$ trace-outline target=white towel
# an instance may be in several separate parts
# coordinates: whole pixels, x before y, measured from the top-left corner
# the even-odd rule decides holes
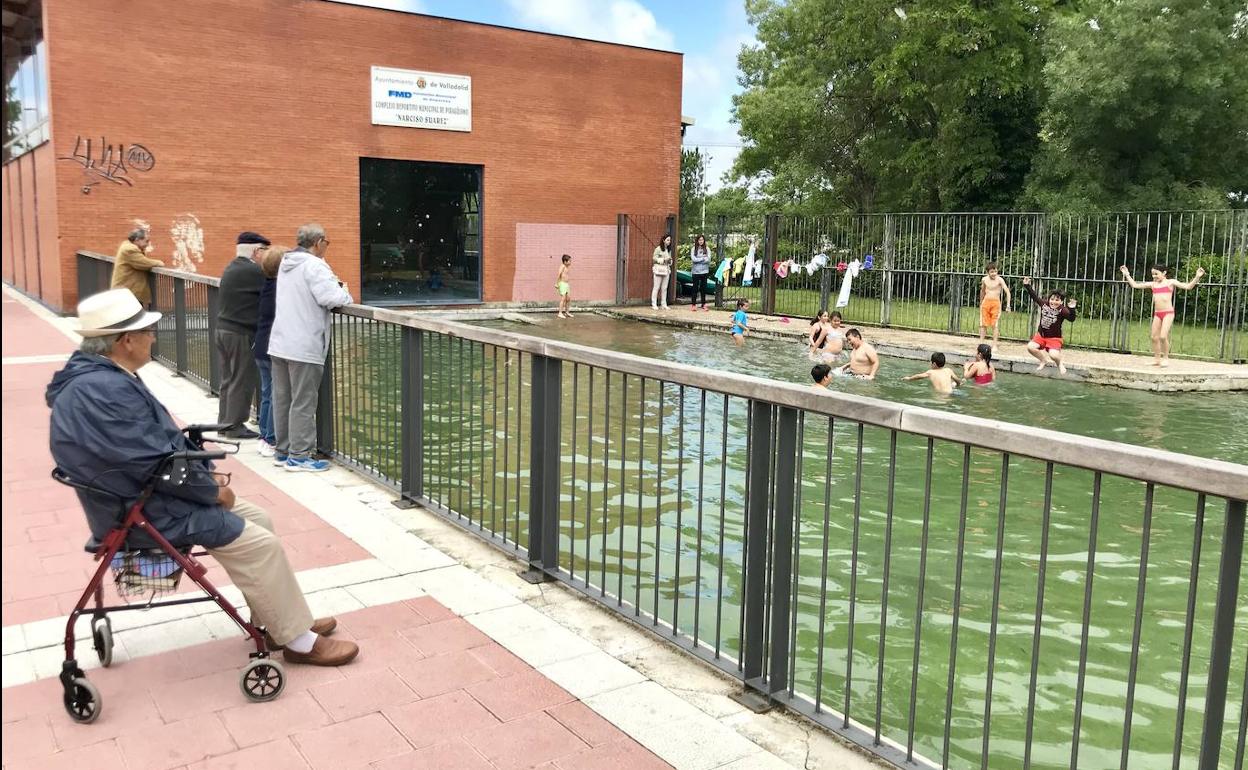
[[[858,274],[861,268],[861,262],[855,259],[847,265],[841,288],[836,303],[836,308],[842,308],[848,305],[853,280]]]
[[[744,272],[743,285],[746,286],[752,285],[753,278],[755,275],[755,260],[756,244],[751,243],[747,252]]]

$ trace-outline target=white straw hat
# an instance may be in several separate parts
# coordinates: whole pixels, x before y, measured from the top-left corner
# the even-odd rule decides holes
[[[162,313],[146,311],[130,289],[123,288],[105,291],[88,297],[80,302],[77,307],[78,325],[77,333],[84,337],[99,337],[147,328],[153,325],[162,317]]]

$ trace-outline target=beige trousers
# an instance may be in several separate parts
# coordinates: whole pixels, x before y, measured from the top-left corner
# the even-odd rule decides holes
[[[245,520],[244,529],[237,539],[223,547],[207,550],[221,565],[244,596],[251,611],[251,622],[258,626],[264,626],[277,644],[285,645],[311,628],[313,618],[279,539],[274,533],[271,518],[262,508],[238,498],[231,511]]]

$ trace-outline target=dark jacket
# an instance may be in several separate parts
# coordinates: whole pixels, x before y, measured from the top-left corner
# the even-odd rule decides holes
[[[270,279],[266,277],[259,296],[259,310],[257,327],[253,343],[253,352],[256,359],[265,361],[270,360],[268,349],[270,334],[275,316],[276,304],[276,279]]]
[[[221,277],[218,298],[218,329],[252,335],[256,333],[259,314],[259,299],[262,286],[265,279],[262,268],[250,258],[238,256],[226,268]]]
[[[75,480],[108,489],[132,503],[161,459],[173,451],[196,449],[176,425],[166,409],[139,379],[107,358],[79,352],[73,354],[64,368],[56,373],[46,391],[46,400],[51,410],[50,449],[57,466]],[[233,542],[242,532],[244,520],[217,504],[218,488],[208,462],[191,462],[190,474],[182,485],[161,482],[145,507],[145,515],[157,531],[175,545],[217,547]],[[116,525],[122,514],[115,500],[78,491],[92,535],[100,540]],[[155,543],[136,530],[128,540],[129,547],[153,547]]]

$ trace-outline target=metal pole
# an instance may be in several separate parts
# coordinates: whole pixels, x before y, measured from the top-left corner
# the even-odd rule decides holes
[[[882,300],[881,304],[880,321],[880,326],[888,326],[891,322],[891,303],[893,291],[893,278],[895,243],[895,217],[891,214],[886,214],[884,218],[884,227],[883,276]]]
[[[753,400],[750,411],[750,439],[748,445],[748,487],[745,516],[746,522],[745,584],[743,591],[744,630],[742,636],[741,659],[745,691],[735,698],[755,711],[766,711],[770,700],[757,694],[765,691],[762,681],[765,660],[763,638],[766,619],[768,501],[773,405]]]
[[[627,276],[626,272],[628,248],[627,242],[628,238],[628,215],[622,213],[617,215],[617,254],[616,277],[616,304],[624,304],[627,298]]]
[[[1229,674],[1235,627],[1235,617],[1241,564],[1243,553],[1246,503],[1242,500],[1227,500],[1226,527],[1223,538],[1223,548],[1218,579],[1218,591],[1215,605],[1203,733],[1198,768],[1202,770],[1217,770],[1219,763]]]
[[[519,574],[529,583],[543,582],[558,578],[560,512],[559,508],[561,417],[560,409],[562,377],[560,360],[535,354],[531,356],[532,392],[530,403],[530,472],[528,569]]]
[[[423,457],[424,443],[423,424],[424,408],[423,363],[424,333],[419,330],[404,326],[401,339],[400,396],[401,441],[400,480],[401,498],[395,502],[397,507],[405,508],[413,506],[415,500],[424,496],[423,471]]]
[[[774,314],[776,306],[776,285],[773,265],[776,260],[778,247],[779,219],[779,214],[768,214],[766,218],[764,252],[762,313],[766,315]]]
[[[317,421],[316,430],[318,450],[327,455],[333,454],[335,447],[335,434],[334,417],[336,376],[334,362],[334,339],[337,335],[335,329],[336,324],[331,320],[329,331],[330,337],[330,349],[325,362],[319,390],[316,417]]]
[[[677,249],[676,230],[676,216],[670,213],[666,218],[665,225],[665,235],[671,236],[672,240],[672,255],[673,259],[670,268],[669,278],[666,301],[670,305],[675,305],[677,280],[675,278],[675,258]],[[660,236],[660,244],[662,240],[662,236]]]
[[[210,284],[207,288],[207,335],[209,370],[209,390],[212,395],[219,395],[221,375],[220,370],[220,362],[216,353],[216,336],[219,308],[219,288]]]
[[[716,260],[717,264],[723,261],[726,242],[727,218],[725,215],[718,215],[716,225]],[[716,281],[715,306],[718,309],[722,309],[724,296],[724,280]],[[725,273],[725,280],[731,276],[731,268]]]
[[[797,410],[790,407],[777,407],[774,503],[774,527],[770,578],[771,598],[770,650],[768,694],[780,693],[788,688],[788,683],[791,624],[790,609],[792,601],[795,483],[795,465],[797,453]]]
[[[187,341],[186,284],[185,279],[175,277],[174,282],[175,349],[175,371],[180,375],[184,375],[187,371],[188,358]]]

